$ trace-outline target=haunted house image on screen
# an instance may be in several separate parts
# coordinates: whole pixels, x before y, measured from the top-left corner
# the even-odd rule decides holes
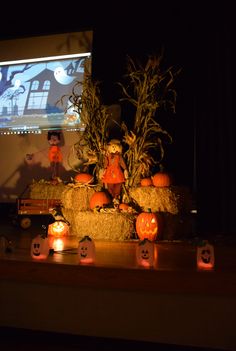
[[[82,93],[82,84],[84,77],[84,66],[91,58],[90,52],[85,54],[56,56],[42,59],[23,60],[0,63],[0,133],[4,134],[9,133],[37,132],[37,131],[58,129],[79,130],[83,128],[81,123],[79,114],[75,107],[70,104],[69,97],[75,84],[80,87]],[[81,85],[76,84],[81,81]]]

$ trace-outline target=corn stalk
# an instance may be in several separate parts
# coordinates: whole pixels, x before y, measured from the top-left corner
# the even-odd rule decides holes
[[[80,115],[81,123],[85,128],[83,132],[78,132],[78,140],[74,147],[74,149],[77,155],[78,159],[82,159],[84,157],[87,157],[87,165],[91,164],[95,165],[93,172],[97,181],[99,177],[99,171],[103,166],[103,152],[108,139],[107,130],[108,130],[107,125],[110,114],[105,106],[101,103],[100,83],[92,80],[90,73],[86,71],[83,82],[78,81],[74,86],[71,94],[69,98],[70,103],[74,106],[75,111]],[[86,149],[86,156],[84,154]]]
[[[133,105],[135,109],[134,121],[132,130],[129,130],[125,122],[122,122],[122,129],[124,133],[123,141],[128,145],[127,149],[124,154],[129,173],[129,178],[127,184],[128,187],[137,186],[141,177],[150,176],[151,170],[154,165],[162,162],[165,153],[164,146],[164,142],[172,142],[172,136],[157,122],[157,111],[162,108],[169,109],[175,113],[176,97],[176,92],[172,87],[175,76],[180,72],[174,72],[172,67],[162,71],[161,66],[162,55],[158,56],[153,56],[149,58],[144,66],[128,57],[127,74],[124,76],[126,84],[118,83],[122,89],[123,97],[120,101],[127,101]]]

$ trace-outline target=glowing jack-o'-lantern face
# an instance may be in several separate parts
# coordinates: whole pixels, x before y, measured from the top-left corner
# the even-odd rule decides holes
[[[142,212],[137,216],[136,221],[136,229],[139,239],[142,240],[146,238],[152,241],[156,240],[158,232],[158,219],[157,215],[151,212]]]
[[[197,265],[199,269],[213,269],[214,267],[215,260],[214,255],[214,249],[213,245],[210,245],[206,240],[204,244],[205,245],[197,247]]]
[[[144,239],[138,243],[136,250],[136,257],[138,265],[140,265],[146,267],[150,267],[154,265],[154,242],[151,241],[147,239]]]
[[[84,236],[79,242],[78,251],[79,262],[82,263],[93,263],[95,259],[95,245],[93,240],[88,236]]]
[[[61,237],[69,234],[69,228],[68,224],[63,221],[60,221],[58,220],[48,226],[48,234],[50,235],[54,235],[56,237]]]
[[[48,257],[50,248],[48,238],[43,237],[39,235],[38,235],[32,240],[31,245],[31,257],[35,259],[45,259]]]

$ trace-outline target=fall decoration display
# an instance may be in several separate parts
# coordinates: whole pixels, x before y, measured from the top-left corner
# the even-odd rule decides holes
[[[158,172],[152,176],[152,181],[154,186],[157,187],[167,187],[171,185],[172,184],[172,180],[170,175],[167,173],[162,172]]]
[[[148,240],[152,241],[156,240],[158,233],[158,228],[159,230],[158,223],[158,218],[156,214],[150,211],[146,212],[142,212],[137,216],[135,225],[137,234],[140,240],[148,239]]]

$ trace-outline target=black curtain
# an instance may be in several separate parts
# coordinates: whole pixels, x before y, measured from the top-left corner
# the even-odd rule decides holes
[[[216,15],[212,17],[209,16],[205,18],[205,22],[203,28],[199,25],[196,33],[196,38],[201,37],[198,55],[199,68],[196,72],[196,117],[196,176],[197,182],[196,189],[198,213],[198,232],[215,235],[236,235],[235,205],[236,197],[236,130],[235,121],[236,117],[235,104],[236,99],[235,78],[235,33],[234,22],[230,8],[220,8]]]

